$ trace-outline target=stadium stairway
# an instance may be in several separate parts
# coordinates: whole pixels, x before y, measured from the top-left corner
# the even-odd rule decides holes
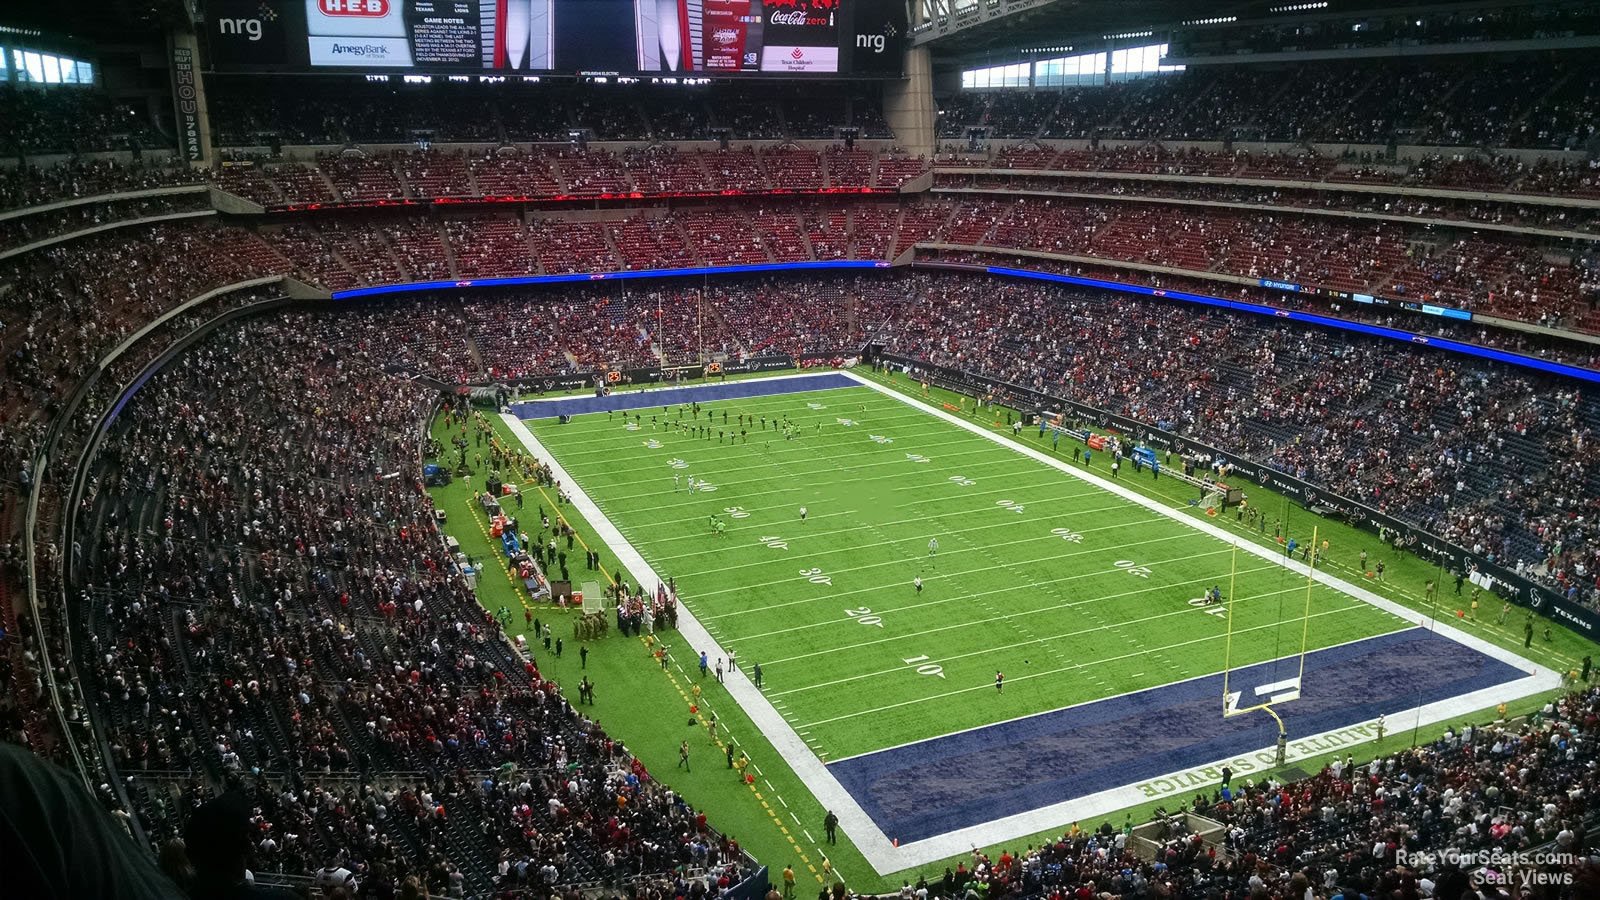
[[[476,789],[468,785],[456,796],[446,798],[442,801],[446,811],[445,841],[452,846],[451,858],[458,861],[468,887],[474,893],[487,891],[494,887],[489,873],[495,870],[495,860],[490,858],[481,835],[477,834],[474,823],[490,821],[477,801]]]

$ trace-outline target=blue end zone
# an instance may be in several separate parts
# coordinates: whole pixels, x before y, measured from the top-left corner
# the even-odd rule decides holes
[[[603,397],[589,396],[514,403],[510,408],[519,419],[553,418],[559,415],[577,415],[586,413],[650,408],[695,402],[699,403],[860,386],[856,381],[836,372],[819,375],[762,379],[618,393]]]
[[[1079,797],[1240,756],[1275,744],[1278,728],[1264,712],[1223,719],[1222,712],[1223,678],[1218,674],[842,760],[828,768],[885,833],[906,842],[923,839]],[[1526,677],[1526,672],[1419,627],[1308,654],[1302,697],[1278,708],[1291,735],[1310,736],[1372,720],[1376,716],[1439,701]],[[1252,689],[1298,673],[1298,657],[1237,670],[1230,676],[1230,689],[1245,691],[1241,706],[1254,705]],[[1210,793],[1216,781],[1170,794],[1178,804],[1202,789]]]

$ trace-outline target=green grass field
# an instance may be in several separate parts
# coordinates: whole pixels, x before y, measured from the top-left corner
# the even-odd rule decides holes
[[[1226,589],[1231,556],[1213,539],[865,388],[711,405],[716,412],[789,415],[802,425],[794,443],[771,437],[730,446],[659,431],[629,431],[600,413],[568,424],[528,423],[658,571],[678,577],[686,602],[744,662],[762,661],[767,695],[831,759],[1204,672],[1221,668],[1223,622],[1186,602],[1212,583]],[[564,659],[538,653],[541,671],[573,692],[581,673],[599,684],[597,705],[585,708],[656,773],[770,866],[793,865],[819,883],[824,854],[852,889],[894,890],[903,873],[878,874],[843,837],[836,848],[819,844],[822,808],[743,710],[716,683],[706,683],[698,722],[714,711],[726,740],[749,752],[760,777],[754,785],[735,783],[701,733],[693,773],[674,770],[690,679],[656,667],[640,643],[612,636],[595,642],[583,672],[570,645]],[[1364,586],[1412,609],[1433,612],[1420,594],[1438,570],[1347,525],[1321,519],[1266,489],[1247,485],[1252,502],[1296,536],[1315,527],[1332,542],[1325,570],[1348,580],[1362,580],[1355,558],[1363,548],[1388,565],[1388,579]],[[1243,552],[1239,556],[1236,664],[1295,653],[1306,582]],[[1311,647],[1392,631],[1400,621],[1319,586],[1312,593]],[[466,481],[430,490],[464,549],[482,561],[499,556]],[[1166,507],[1273,547],[1270,537],[1191,507],[1193,487],[1124,472],[1123,484]],[[1560,627],[1525,655],[1563,669],[1596,646]],[[529,604],[519,585],[493,563],[479,580],[479,599],[490,609]],[[1495,644],[1521,652],[1520,624],[1487,617],[1460,626]],[[1442,723],[1355,748],[1359,760],[1437,736]],[[617,559],[577,509],[559,510],[614,573]],[[718,489],[691,497],[671,484],[673,472],[709,479]],[[904,379],[873,376],[879,383],[920,398],[923,392]],[[1011,440],[1002,411],[975,420]],[[1117,813],[1142,822],[1163,798]],[[1047,450],[1050,443],[1025,430],[1016,444]],[[1012,849],[1060,834],[1051,829],[1004,845]],[[929,402],[957,405],[959,396],[934,388]],[[1513,703],[1512,714],[1536,710],[1544,697]],[[994,695],[994,670],[1008,675],[1004,697]],[[515,446],[517,437],[492,416],[495,433]],[[547,621],[572,615],[532,604]],[[715,513],[728,527],[719,539],[708,524]],[[799,573],[815,568],[832,583],[818,584]],[[928,537],[939,537],[939,554],[927,559]],[[550,510],[553,491],[529,497]],[[910,583],[921,572],[926,587],[919,598]],[[1106,476],[1105,459],[1097,457],[1092,470]],[[915,670],[940,665],[943,678]],[[525,631],[520,615],[508,630]]]
[[[1226,543],[862,386],[707,404],[684,424],[712,422],[710,439],[677,428],[679,408],[642,410],[642,423],[601,413],[529,426],[659,574],[675,576],[685,602],[722,646],[763,667],[765,693],[822,759],[835,759],[1222,670],[1227,620],[1188,602],[1215,584],[1228,593],[1233,553]],[[1231,665],[1298,655],[1303,635],[1307,580],[1275,564],[1247,555],[1237,562]],[[1318,584],[1310,591],[1309,647],[1317,648],[1396,630],[1409,623]],[[718,439],[717,430],[739,431],[739,416],[756,416],[754,431],[738,440]],[[1122,479],[1151,479],[1124,462]],[[793,423],[791,439],[772,425],[775,418]],[[1110,459],[1103,456],[1089,470],[1107,476]],[[688,491],[690,476],[715,490]],[[993,687],[997,670],[1007,676],[1003,694]]]

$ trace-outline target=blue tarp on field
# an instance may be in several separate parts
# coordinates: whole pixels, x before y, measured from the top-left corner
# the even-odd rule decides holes
[[[1222,716],[1223,677],[1216,674],[845,759],[828,768],[886,834],[910,842],[1106,790],[1240,757],[1276,743],[1278,729],[1269,715],[1253,713],[1226,719]],[[1292,740],[1356,725],[1389,714],[1523,678],[1528,674],[1478,651],[1419,627],[1308,653],[1301,698],[1276,706]],[[1244,691],[1243,707],[1255,703],[1250,689],[1299,674],[1298,655],[1233,671],[1229,689]],[[1219,781],[1162,792],[1179,806],[1199,792],[1210,794]],[[1241,780],[1252,773],[1234,764]]]

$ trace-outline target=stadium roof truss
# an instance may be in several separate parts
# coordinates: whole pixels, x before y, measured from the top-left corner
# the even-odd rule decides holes
[[[975,26],[1027,11],[1062,2],[1062,0],[908,0],[910,6],[911,38],[913,46],[921,45]]]
[[[961,53],[1006,51],[1040,43],[1103,41],[1142,37],[1128,32],[1167,33],[1184,21],[1202,17],[1233,16],[1235,21],[1260,4],[1253,0],[908,0],[911,45],[918,46],[962,32],[960,47],[943,48]]]

